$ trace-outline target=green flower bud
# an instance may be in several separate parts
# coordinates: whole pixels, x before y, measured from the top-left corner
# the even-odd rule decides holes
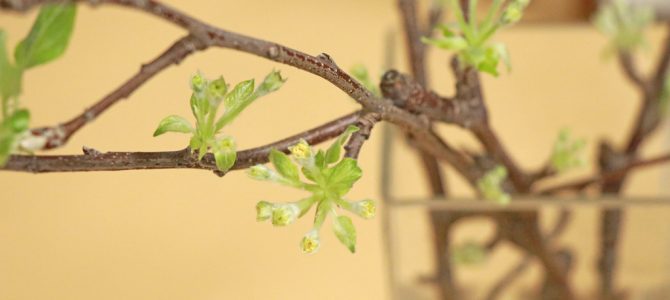
[[[300,243],[300,247],[303,253],[308,254],[312,254],[317,252],[320,246],[320,241],[319,232],[315,229],[313,229],[307,233],[303,238]]]
[[[288,225],[292,223],[297,219],[301,212],[300,208],[297,204],[291,203],[287,203],[285,204],[276,204],[272,214],[272,224],[276,226],[284,226]]]
[[[502,19],[503,24],[507,25],[508,24],[512,24],[518,22],[523,17],[523,13],[524,7],[515,2],[515,3],[510,4],[506,10],[504,11]]]
[[[314,159],[315,155],[314,152],[308,143],[302,138],[299,143],[298,143],[293,146],[289,147],[289,149],[294,160],[299,164],[308,168],[314,166]]]
[[[227,85],[223,77],[219,77],[219,78],[209,83],[207,90],[207,94],[211,103],[215,106],[223,99],[227,92]]]
[[[269,219],[272,217],[274,208],[274,204],[270,203],[266,201],[261,201],[257,203],[256,208],[257,215],[256,217],[257,221],[264,221]]]
[[[374,217],[376,214],[376,205],[374,201],[368,199],[352,203],[352,207],[355,213],[360,216],[366,219],[370,219]]]
[[[191,79],[190,83],[191,85],[191,89],[195,92],[202,92],[205,88],[207,85],[207,81],[202,75],[199,71],[198,73],[194,75]]]
[[[276,172],[264,165],[259,164],[252,167],[248,169],[248,174],[251,178],[264,181],[267,180],[271,180],[277,176]]]

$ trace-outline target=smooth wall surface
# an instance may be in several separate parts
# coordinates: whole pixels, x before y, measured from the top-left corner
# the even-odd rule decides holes
[[[191,170],[169,170],[37,175],[0,172],[0,299],[381,299],[388,296],[379,218],[369,221],[355,219],[359,240],[356,255],[347,253],[325,226],[322,250],[311,257],[300,254],[297,243],[312,224],[309,216],[284,229],[255,221],[254,205],[259,200],[292,201],[304,196],[301,192],[248,179],[243,172],[234,172],[221,179],[208,172]],[[523,167],[538,168],[546,159],[559,129],[567,126],[589,141],[588,158],[592,161],[597,140],[604,137],[621,144],[634,116],[639,98],[614,63],[600,58],[605,40],[587,24],[514,27],[497,38],[507,43],[513,56],[514,71],[497,79],[484,76],[494,126]],[[258,146],[304,130],[357,109],[356,103],[324,80],[290,67],[229,50],[211,49],[195,55],[155,77],[126,100],[119,103],[71,139],[67,146],[49,153],[80,153],[83,145],[105,151],[149,151],[183,149],[189,138],[174,133],[152,139],[151,134],[162,117],[172,114],[190,116],[188,78],[198,70],[211,77],[223,75],[232,83],[251,78],[262,79],[273,67],[290,79],[278,93],[262,98],[241,115],[225,132],[236,137],[240,148]],[[70,118],[123,82],[185,33],[166,22],[139,12],[108,6],[92,7],[81,5],[70,48],[62,59],[26,73],[22,103],[32,110],[34,126],[53,125]],[[380,76],[384,53],[384,36],[399,25],[394,1],[287,1],[174,0],[165,2],[222,28],[274,41],[314,54],[327,52],[343,69],[364,62],[375,76]],[[379,198],[379,133],[375,132],[359,158],[365,174],[349,195],[352,199]],[[0,12],[0,27],[7,31],[11,48],[26,34],[36,13],[19,15]],[[629,192],[651,196],[668,187],[661,182],[660,169],[642,172],[630,182]],[[451,93],[453,82],[446,67],[447,53],[431,51],[432,84],[442,93]],[[398,194],[425,195],[419,174],[409,172],[396,184]],[[471,138],[458,130],[445,128],[448,139],[457,145],[476,147]],[[660,29],[650,34],[651,46],[642,59],[646,67],[661,41]],[[667,132],[655,136],[644,154],[656,154],[669,139]],[[411,169],[416,162],[409,152],[397,164],[399,170]],[[469,194],[461,181],[452,179],[458,194]],[[397,68],[406,70],[403,50],[398,50]],[[419,220],[404,219],[398,225],[410,227]],[[594,221],[577,224],[594,232]],[[592,165],[569,176],[589,173]]]

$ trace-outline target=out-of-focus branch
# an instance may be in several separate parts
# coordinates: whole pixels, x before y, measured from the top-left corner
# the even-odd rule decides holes
[[[549,195],[569,191],[580,191],[592,185],[599,183],[606,183],[618,180],[627,175],[631,171],[637,169],[655,166],[670,162],[670,154],[666,154],[647,159],[634,161],[625,165],[625,166],[619,169],[607,172],[603,172],[597,175],[547,188],[536,193],[540,195]]]

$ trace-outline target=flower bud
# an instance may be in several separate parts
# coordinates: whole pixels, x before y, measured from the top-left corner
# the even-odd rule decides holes
[[[210,100],[213,104],[215,106],[223,99],[227,92],[227,85],[223,77],[219,77],[219,78],[209,83],[207,90],[207,94]]]
[[[274,205],[273,204],[266,201],[261,201],[257,203],[256,208],[257,215],[256,217],[257,221],[263,221],[267,220],[271,218],[273,214]]]
[[[190,83],[191,85],[191,89],[195,92],[200,92],[204,90],[207,85],[207,81],[202,75],[202,74],[198,72],[198,73],[194,75],[191,79]]]
[[[374,217],[376,213],[376,205],[374,201],[368,199],[356,202],[355,201],[352,206],[355,213],[360,216],[366,219],[370,219]]]
[[[305,166],[310,166],[314,165],[314,153],[312,149],[308,143],[302,138],[299,143],[298,143],[293,146],[289,147],[292,156],[300,165]]]
[[[293,203],[287,203],[285,204],[279,204],[275,205],[275,209],[273,210],[272,217],[272,224],[276,226],[285,226],[290,224],[294,222],[299,216],[301,211],[299,206]]]
[[[248,175],[252,178],[258,180],[271,180],[274,176],[275,172],[268,167],[264,165],[259,164],[252,167],[248,169]]]
[[[320,246],[320,239],[318,231],[315,229],[313,229],[307,233],[303,238],[300,243],[300,247],[303,253],[308,254],[312,254],[317,252]]]

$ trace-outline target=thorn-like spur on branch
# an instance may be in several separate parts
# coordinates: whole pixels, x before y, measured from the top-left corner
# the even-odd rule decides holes
[[[178,64],[189,55],[196,51],[205,49],[207,45],[193,35],[187,35],[176,42],[160,55],[150,62],[142,66],[139,72],[129,79],[116,89],[104,97],[81,114],[66,122],[57,126],[49,127],[35,128],[30,131],[31,138],[25,139],[32,145],[26,148],[33,150],[43,150],[56,148],[64,145],[70,138],[75,133],[84,126],[94,120],[101,114],[119,101],[130,96],[138,88],[154,76],[168,67],[172,65]]]
[[[206,154],[200,162],[197,153],[193,153],[190,149],[162,152],[109,152],[103,153],[90,148],[84,147],[84,155],[35,156],[25,155],[12,155],[5,167],[0,170],[37,173],[58,172],[109,171],[152,169],[201,169],[214,171],[221,175],[218,170],[212,154]],[[250,167],[256,164],[267,162],[269,153],[273,148],[288,153],[288,147],[298,143],[302,138],[310,144],[317,144],[335,137],[342,133],[348,126],[357,123],[361,115],[359,111],[342,117],[310,130],[264,146],[238,152],[236,161],[232,169],[242,169]]]
[[[350,158],[357,159],[361,149],[363,145],[368,139],[375,124],[381,120],[379,115],[375,113],[370,113],[361,117],[356,125],[359,127],[359,131],[353,133],[347,144],[345,146],[345,156]]]

